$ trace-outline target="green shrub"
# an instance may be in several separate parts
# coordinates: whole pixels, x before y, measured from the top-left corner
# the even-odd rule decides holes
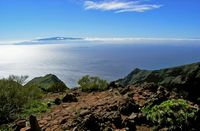
[[[30,101],[40,99],[43,97],[43,91],[39,88],[37,86],[31,85],[29,86],[24,86],[23,89],[23,94],[26,95],[27,99],[27,101]]]
[[[7,124],[2,124],[4,125],[0,125],[0,131],[13,131],[13,129],[11,128],[12,127]]]
[[[34,100],[30,102],[28,102],[28,103],[24,105],[22,113],[22,116],[25,117],[32,115],[37,115],[41,113],[45,112],[49,110],[46,102],[43,102],[39,100]]]
[[[26,75],[24,76],[10,75],[8,78],[8,80],[14,81],[22,85],[22,83],[23,85],[29,76]]]
[[[13,81],[7,80],[0,80],[0,123],[8,121],[12,119],[15,119],[15,114],[20,111],[22,107],[26,101],[27,100],[26,95],[24,95],[23,91],[23,87],[18,83]]]
[[[36,100],[42,97],[42,92],[39,88],[32,86],[23,86],[17,82],[10,79],[9,80],[3,79],[4,80],[0,80],[0,124],[9,122],[16,119],[20,114],[24,107],[27,103],[33,103],[31,102],[35,99]]]
[[[189,130],[191,127],[192,122],[194,122],[196,118],[198,110],[198,109],[192,106],[184,100],[182,99],[171,99],[173,100],[169,100],[165,101],[159,105],[156,105],[150,108],[150,106],[148,106],[143,108],[142,111],[146,116],[147,120],[148,120],[156,127],[155,129],[165,128],[165,127],[169,129],[170,130]]]
[[[66,91],[67,88],[66,87],[63,83],[56,83],[54,84],[45,91],[50,92],[62,92]]]
[[[89,92],[94,91],[103,91],[107,89],[108,89],[108,84],[106,80],[103,80],[98,77],[92,77],[88,75],[84,76],[78,81],[79,86],[80,84],[80,89],[83,91]]]

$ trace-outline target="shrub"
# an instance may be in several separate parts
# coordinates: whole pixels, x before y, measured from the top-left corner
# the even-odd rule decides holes
[[[158,129],[166,127],[167,128],[170,130],[189,130],[191,127],[192,122],[195,121],[197,115],[198,109],[192,106],[184,100],[182,99],[171,99],[173,100],[169,100],[165,101],[159,105],[156,105],[150,108],[150,105],[148,108],[148,106],[143,108],[142,111],[146,116],[147,120],[149,120],[154,125],[155,129]]]
[[[23,87],[18,83],[13,81],[7,80],[0,80],[0,123],[6,122],[12,120],[10,119],[14,119],[16,117],[15,114],[20,111],[20,110],[26,101],[26,95],[23,94]]]
[[[43,91],[39,88],[37,86],[31,85],[29,86],[24,86],[23,89],[23,94],[26,95],[27,101],[35,100],[39,99],[43,97]]]
[[[63,83],[56,83],[54,84],[45,91],[50,92],[62,92],[66,91],[67,88],[66,87]]]
[[[0,125],[0,131],[13,131],[13,129],[11,128],[12,127],[7,124],[2,124],[4,125]]]
[[[25,117],[32,115],[37,115],[41,113],[45,112],[49,110],[48,107],[47,103],[43,102],[39,100],[34,100],[30,102],[28,102],[28,103],[24,105],[24,108],[22,112],[22,116]]]
[[[8,80],[14,81],[20,84],[24,84],[27,79],[29,76],[25,76],[27,75],[23,76],[11,75],[8,77]]]
[[[4,79],[2,80],[0,80],[0,124],[9,122],[16,119],[24,108],[24,106],[28,103],[32,103],[33,98],[34,99],[36,100],[42,97],[42,93],[40,89],[36,87],[32,86],[23,86],[17,82],[9,79],[8,80]]]
[[[78,85],[79,84],[82,91],[90,92],[93,91],[103,91],[107,89],[108,89],[108,84],[106,80],[103,80],[98,77],[92,77],[88,75],[84,76],[78,81]]]

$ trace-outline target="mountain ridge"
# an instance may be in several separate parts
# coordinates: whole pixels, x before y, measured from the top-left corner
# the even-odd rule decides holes
[[[64,83],[64,82],[59,79],[56,75],[50,74],[46,74],[48,75],[33,78],[33,79],[29,81],[26,85],[27,86],[34,85],[42,89],[43,91],[48,92],[58,92],[62,91],[66,89],[68,89],[68,88]]]
[[[116,81],[116,83],[117,83],[126,87],[126,86],[131,85],[140,85],[144,83],[154,83],[160,86],[164,86],[165,87],[169,90],[179,92],[185,92],[187,97],[194,101],[196,101],[199,99],[199,95],[198,93],[200,90],[200,62],[198,62],[194,63],[185,65],[168,68],[157,70],[142,70],[137,68],[123,78]]]

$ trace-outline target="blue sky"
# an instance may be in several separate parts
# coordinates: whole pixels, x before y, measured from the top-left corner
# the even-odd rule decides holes
[[[40,37],[64,36],[77,37],[143,37],[166,38],[200,38],[200,0],[123,0],[58,0],[0,0],[0,41],[15,40],[23,40],[32,39]]]

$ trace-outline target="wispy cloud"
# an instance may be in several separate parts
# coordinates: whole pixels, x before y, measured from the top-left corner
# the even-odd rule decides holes
[[[200,41],[200,38],[158,38],[154,37],[156,38],[152,37],[116,37],[110,38],[106,37],[108,38],[98,37],[88,37],[84,38],[84,40],[91,41],[150,41],[148,40],[153,41]]]
[[[102,38],[96,37],[87,37],[89,38],[84,38],[85,41],[97,42],[102,43],[109,44],[107,43],[112,44],[193,44],[191,43],[195,44],[199,44],[200,40],[199,38],[154,38],[148,37],[150,38],[142,37],[137,37],[139,38],[135,37],[123,38],[118,37],[112,38],[104,38],[100,37]]]
[[[95,10],[110,11],[114,11],[115,13],[132,12],[144,12],[150,10],[156,9],[161,7],[162,5],[153,4],[149,4],[143,3],[144,2],[137,0],[139,1],[130,1],[114,0],[107,1],[105,0],[96,2],[91,0],[89,0],[84,2],[84,6],[86,10]]]

